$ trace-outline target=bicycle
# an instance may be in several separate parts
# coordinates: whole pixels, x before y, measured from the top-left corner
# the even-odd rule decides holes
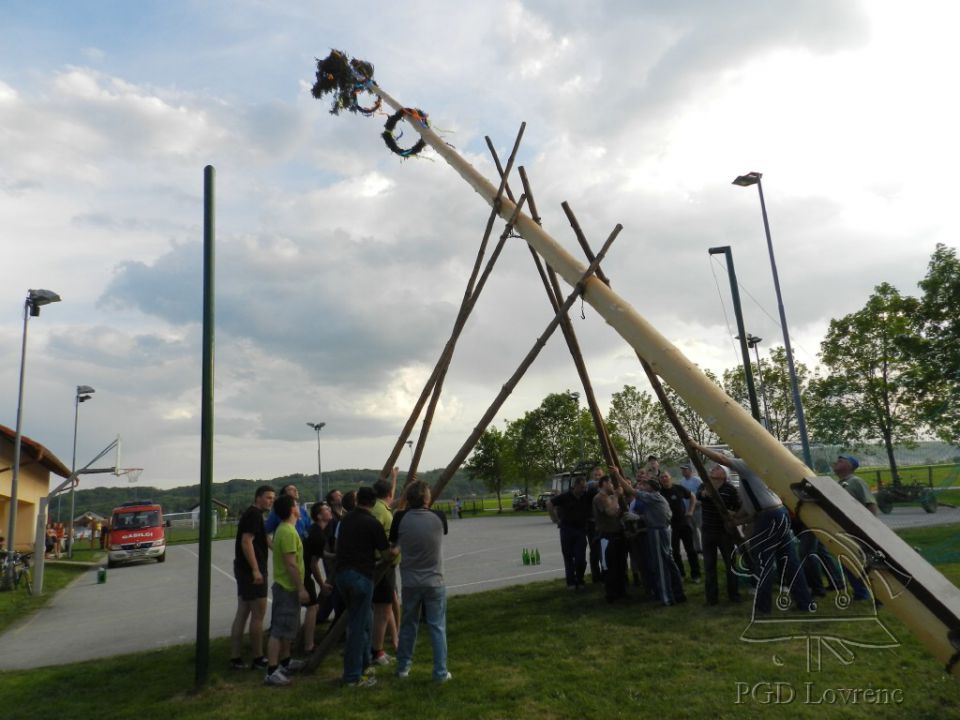
[[[13,563],[13,583],[14,589],[18,589],[22,584],[27,593],[32,595],[33,591],[32,578],[32,571],[30,561],[33,553],[22,553],[15,551],[11,552],[3,552],[2,565],[2,576],[6,576],[9,571],[9,564]]]

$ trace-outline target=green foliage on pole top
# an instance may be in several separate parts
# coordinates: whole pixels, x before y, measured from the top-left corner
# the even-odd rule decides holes
[[[327,57],[321,60],[317,59],[316,81],[312,89],[313,96],[317,99],[322,99],[328,95],[332,95],[330,114],[338,115],[342,109],[346,109],[351,112],[372,115],[381,107],[381,100],[378,96],[371,107],[363,107],[359,105],[358,97],[373,81],[374,68],[371,63],[355,58],[351,59],[341,51],[333,49]]]

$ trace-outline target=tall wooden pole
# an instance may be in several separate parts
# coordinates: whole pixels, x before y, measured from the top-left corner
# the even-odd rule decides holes
[[[830,478],[821,478],[788,451],[718,387],[628,303],[595,277],[584,279],[583,298],[648,362],[654,372],[665,380],[782,498],[807,527],[826,531],[825,544],[837,554],[849,554],[849,548],[838,539],[846,533],[870,540],[870,574],[880,600],[908,626],[950,673],[960,674],[960,590]],[[585,268],[529,217],[521,213],[516,220],[519,232],[568,284],[580,284]],[[414,130],[487,202],[494,205],[497,189],[425,124],[413,123]],[[403,106],[375,83],[370,88],[396,111]],[[516,206],[501,198],[497,208],[502,217],[510,217]]]

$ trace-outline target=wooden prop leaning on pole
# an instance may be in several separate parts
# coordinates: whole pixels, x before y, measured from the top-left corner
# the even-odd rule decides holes
[[[715,385],[687,358],[619,296],[595,277],[583,278],[585,268],[529,217],[522,213],[516,218],[518,231],[568,284],[584,283],[583,298],[647,361],[653,371],[662,378],[767,482],[807,527],[826,531],[825,545],[837,555],[845,556],[851,549],[837,538],[843,535],[859,539],[878,598],[905,623],[950,674],[960,674],[960,591],[908,545],[830,478],[819,477],[769,435],[743,408]],[[494,204],[498,190],[425,124],[411,123],[422,139],[490,204]],[[379,86],[372,82],[370,89],[397,111],[403,107]],[[501,198],[498,210],[502,217],[509,217],[515,210],[514,204]]]
[[[512,224],[507,225],[485,269],[480,282],[474,290],[474,285],[490,233],[489,222],[475,264],[462,301],[460,312],[464,314],[460,326],[461,330],[474,306],[492,269],[502,250],[505,242],[512,231]],[[423,420],[415,449],[412,455],[410,466],[404,488],[416,478],[416,473],[432,425],[432,421],[442,390],[443,385],[452,357],[452,351],[447,358],[442,371],[437,378]],[[522,139],[526,124],[522,122],[508,160],[508,172],[513,165]],[[502,194],[506,182],[501,180],[501,186],[498,190],[498,197]],[[496,211],[491,211],[491,218],[496,217]],[[399,503],[399,494],[395,500],[395,504]]]
[[[614,447],[609,437],[598,406],[577,338],[568,314],[565,313],[560,326],[581,381],[598,437],[599,443],[607,466],[620,466]],[[555,313],[558,311],[562,294],[554,272],[548,266],[545,271],[541,258],[528,243],[529,251],[540,276],[549,301]],[[537,224],[542,224],[524,167],[520,166],[519,171],[532,217]],[[485,138],[503,185],[509,171],[509,163],[506,172],[502,167],[490,137]],[[511,201],[514,199],[508,181],[503,187]]]
[[[512,225],[502,234],[500,243],[494,251],[479,281],[474,285],[494,223],[499,215],[499,200],[503,190],[502,182],[494,200],[471,276],[468,282],[452,332],[443,350],[414,407],[381,471],[380,478],[385,479],[396,462],[411,431],[437,381],[445,373],[450,362],[457,342],[468,317],[476,303],[504,243],[512,229]],[[517,136],[511,158],[511,162],[515,157],[525,127],[523,123]],[[422,451],[421,442],[418,438],[418,451]]]
[[[580,281],[574,285],[574,289],[558,310],[554,317],[536,341],[519,366],[504,385],[492,404],[484,414],[471,434],[463,444],[438,479],[431,491],[432,498],[438,498],[449,481],[462,464],[505,401],[543,348],[549,338],[559,325],[563,316],[582,294],[586,282],[592,275],[595,269],[623,227],[618,224],[609,236],[595,261],[587,268]],[[521,196],[518,206],[523,204],[526,196]]]
[[[507,397],[539,353],[559,323],[562,316],[582,293],[584,283],[577,283],[575,288],[542,334],[519,367],[503,387],[500,394],[485,414],[471,436],[464,444],[438,480],[432,491],[433,498],[438,497],[446,485],[460,466]],[[335,622],[317,645],[307,661],[306,672],[313,672],[333,648],[346,630],[348,615],[345,611]],[[587,270],[585,280],[599,263],[622,228],[619,224],[607,240],[595,262]],[[374,586],[392,566],[391,559],[379,562],[374,571]],[[514,215],[518,213],[526,198],[521,196],[520,202],[515,206]]]
[[[709,480],[709,475],[698,453],[691,451],[692,441],[682,424],[659,379],[650,366],[638,352],[637,357],[648,379],[681,443],[688,453],[691,461],[702,479],[704,490],[712,499],[719,511],[725,528],[739,547],[745,540],[742,530],[734,521],[733,514],[727,511],[719,492]],[[563,202],[562,207],[588,260],[592,260],[594,255],[574,213],[567,202]],[[595,275],[610,288],[610,280],[599,266]],[[750,558],[749,553],[743,552],[741,557]]]

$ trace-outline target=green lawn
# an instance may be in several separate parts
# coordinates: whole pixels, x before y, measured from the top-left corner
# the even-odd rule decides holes
[[[887,650],[861,649],[852,663],[844,666],[825,652],[821,672],[807,673],[804,643],[751,644],[739,640],[750,619],[749,605],[704,606],[702,585],[690,586],[690,603],[668,609],[645,603],[608,606],[595,587],[577,595],[567,592],[558,580],[449,599],[448,626],[452,682],[436,687],[429,679],[429,643],[422,632],[412,676],[404,682],[383,671],[375,689],[339,688],[340,655],[333,653],[315,675],[297,678],[293,687],[279,690],[263,688],[261,673],[227,671],[227,641],[213,641],[211,682],[204,691],[193,693],[193,647],[187,646],[60,667],[0,674],[0,716],[19,718],[60,717],[132,718],[256,720],[275,716],[369,718],[491,718],[801,718],[948,718],[960,716],[960,682],[947,676],[895,618],[881,609],[880,619],[903,645]],[[960,537],[960,525],[905,531],[904,539],[923,550]],[[839,706],[837,688],[881,691],[889,703]],[[778,683],[784,699],[790,687],[796,695],[788,708],[762,702],[764,685],[754,700],[744,691],[760,683]],[[960,563],[940,566],[953,583],[960,583]]]

